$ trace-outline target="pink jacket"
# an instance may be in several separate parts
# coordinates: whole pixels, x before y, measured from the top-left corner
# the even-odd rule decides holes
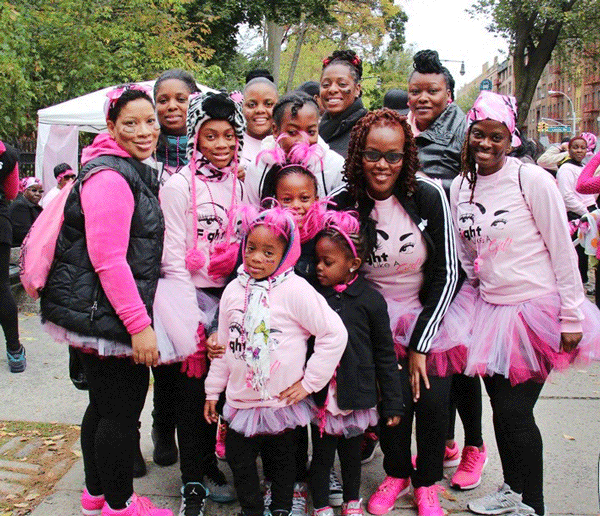
[[[138,292],[132,273],[126,258],[129,241],[130,224],[134,209],[133,195],[127,182],[117,171],[105,169],[97,172],[84,182],[81,192],[81,201],[84,214],[88,254],[108,299],[130,334],[138,333],[151,324],[151,320]],[[125,151],[108,134],[104,133],[97,136],[91,146],[85,148],[82,152],[82,165],[101,155],[112,155],[127,158],[132,157]]]
[[[595,174],[600,165],[600,153],[598,153],[586,164],[578,178],[576,188],[577,192],[584,194],[596,194],[600,193],[600,176]]]
[[[220,344],[226,345],[226,352],[223,357],[212,361],[205,384],[206,400],[216,400],[225,389],[227,401],[233,408],[281,407],[285,404],[277,398],[281,392],[299,380],[309,393],[316,392],[323,388],[331,378],[347,344],[347,332],[340,318],[328,305],[324,298],[302,278],[293,274],[270,291],[271,321],[271,334],[276,341],[275,347],[271,352],[271,375],[269,387],[270,399],[262,400],[259,392],[249,387],[246,381],[248,367],[244,358],[244,345],[240,339],[244,315],[245,291],[238,280],[231,282],[225,289],[220,306],[218,339]],[[314,352],[306,364],[307,340],[311,335],[315,336]]]
[[[523,164],[515,158],[507,157],[502,170],[488,176],[478,176],[473,201],[470,202],[471,192],[466,179],[460,176],[454,179],[450,194],[453,219],[459,234],[459,257],[470,281],[474,283],[478,282],[482,298],[491,304],[512,305],[552,293],[558,293],[561,300],[561,324],[563,332],[581,332],[582,313],[580,307],[584,299],[583,288],[578,270],[577,259],[570,236],[564,204],[554,180],[547,172],[535,165]]]

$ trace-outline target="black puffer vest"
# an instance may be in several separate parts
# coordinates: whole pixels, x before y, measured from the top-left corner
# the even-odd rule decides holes
[[[127,159],[108,155],[91,160],[82,170],[65,204],[64,221],[57,242],[54,262],[41,296],[42,320],[51,322],[69,330],[88,336],[94,336],[131,345],[131,338],[107,297],[88,255],[83,213],[80,194],[82,183],[94,173],[103,169],[111,169],[120,173],[128,182],[134,197],[134,210],[131,222],[127,261],[131,268],[136,285],[150,317],[152,317],[152,306],[159,276],[163,244],[164,222],[158,199],[158,183],[156,171],[132,158]],[[110,192],[106,192],[106,202],[111,202]]]

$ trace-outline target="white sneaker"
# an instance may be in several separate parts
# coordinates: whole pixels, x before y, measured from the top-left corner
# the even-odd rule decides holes
[[[264,512],[264,516],[270,516],[270,507],[272,499],[271,481],[267,480],[263,480],[263,494]]]
[[[336,474],[333,468],[330,470],[329,487],[329,505],[332,507],[338,507],[342,505],[343,501],[343,487]]]
[[[476,514],[489,515],[497,515],[507,513],[513,513],[522,505],[522,495],[515,492],[505,483],[496,491],[480,498],[469,501],[467,505],[469,509]]]
[[[294,485],[294,490],[293,494],[292,507],[290,515],[293,516],[308,516],[307,509],[308,491],[308,487],[306,483],[302,482],[296,482]]]
[[[507,516],[538,516],[534,509],[527,505],[521,502],[516,510],[507,514]],[[544,507],[545,511],[543,516],[550,516],[548,509]]]

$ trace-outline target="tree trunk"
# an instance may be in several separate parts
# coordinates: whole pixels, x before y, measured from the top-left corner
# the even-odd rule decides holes
[[[278,85],[280,76],[281,46],[282,39],[284,31],[284,27],[277,25],[274,21],[267,20],[268,57],[269,63],[271,66],[275,84]]]
[[[302,21],[298,32],[296,44],[290,67],[288,78],[286,86],[286,91],[291,91],[293,88],[293,83],[296,70],[299,59],[300,54],[303,43],[308,26],[304,21]]]

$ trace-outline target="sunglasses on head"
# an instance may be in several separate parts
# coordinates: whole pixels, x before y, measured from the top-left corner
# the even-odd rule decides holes
[[[376,163],[380,161],[382,156],[388,164],[395,164],[399,163],[402,159],[404,154],[403,152],[394,152],[392,151],[384,153],[374,150],[367,150],[362,152],[363,158],[368,162]]]

